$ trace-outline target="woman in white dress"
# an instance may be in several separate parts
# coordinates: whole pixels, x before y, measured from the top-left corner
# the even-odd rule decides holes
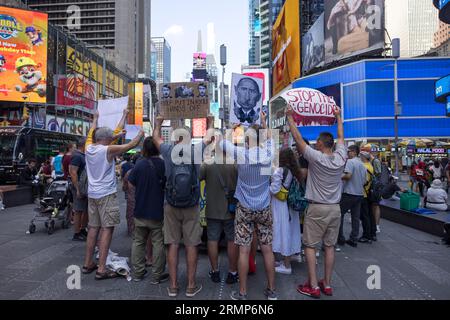
[[[284,274],[292,274],[291,261],[291,257],[301,252],[301,241],[299,213],[289,209],[288,202],[280,200],[278,196],[283,186],[285,191],[288,191],[293,181],[300,173],[299,167],[292,149],[283,149],[280,153],[279,167],[273,173],[270,189],[272,196],[273,232],[273,252],[283,255],[283,262],[277,263],[276,272]]]

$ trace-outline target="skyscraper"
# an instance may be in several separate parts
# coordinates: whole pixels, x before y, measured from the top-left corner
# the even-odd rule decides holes
[[[260,53],[261,47],[261,27],[260,4],[260,0],[249,0],[249,57],[248,61],[249,65],[259,65],[261,62],[260,57],[261,51]]]
[[[163,83],[169,83],[171,80],[171,48],[167,40],[163,37],[153,37],[151,39],[156,49],[157,54],[156,55],[156,77],[155,81],[159,89],[159,85]]]
[[[150,35],[151,31],[151,0],[133,0],[123,1],[119,0],[97,1],[69,0],[25,0],[29,7],[49,14],[49,22],[66,29],[93,49],[100,47],[106,47],[107,58],[115,63],[117,67],[131,76],[137,78],[140,73],[149,79],[151,66],[149,58],[151,53]]]
[[[301,6],[300,8],[301,20],[301,36],[303,37],[324,11],[324,0],[304,0],[300,2]]]
[[[261,49],[260,51],[261,67],[266,68],[270,68],[271,62],[271,53],[272,43],[271,39],[272,33],[272,29],[273,25],[276,20],[281,9],[284,4],[285,0],[261,0],[260,3],[261,32]]]
[[[424,54],[430,50],[433,46],[434,34],[438,28],[438,11],[433,5],[433,1],[415,0],[385,0],[386,28],[391,39],[396,38],[400,38],[401,42],[401,57],[412,57]]]
[[[439,21],[439,28],[435,34],[434,37],[434,47],[438,47],[450,39],[450,24],[447,24],[441,21]]]

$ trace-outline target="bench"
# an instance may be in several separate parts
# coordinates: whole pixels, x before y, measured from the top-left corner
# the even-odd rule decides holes
[[[382,218],[403,225],[440,237],[444,236],[444,223],[450,223],[450,212],[443,212],[435,211],[437,214],[429,215],[423,215],[400,209],[400,202],[398,201],[383,200],[380,204],[381,214]]]
[[[0,192],[5,208],[11,208],[34,203],[33,195],[31,187],[23,186],[0,186]]]

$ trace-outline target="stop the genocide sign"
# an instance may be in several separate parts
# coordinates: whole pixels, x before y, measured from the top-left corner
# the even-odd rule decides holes
[[[286,100],[287,104],[291,106],[295,112],[294,119],[298,127],[309,126],[330,126],[336,123],[334,112],[338,107],[333,97],[330,97],[314,89],[304,88],[299,88],[297,89],[292,89],[282,94],[282,98]]]

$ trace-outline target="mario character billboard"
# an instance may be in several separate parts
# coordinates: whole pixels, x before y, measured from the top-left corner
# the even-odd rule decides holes
[[[47,90],[46,82],[47,74],[47,62],[48,18],[47,14],[39,12],[18,9],[0,6],[0,101],[9,101],[39,103],[45,103]]]

